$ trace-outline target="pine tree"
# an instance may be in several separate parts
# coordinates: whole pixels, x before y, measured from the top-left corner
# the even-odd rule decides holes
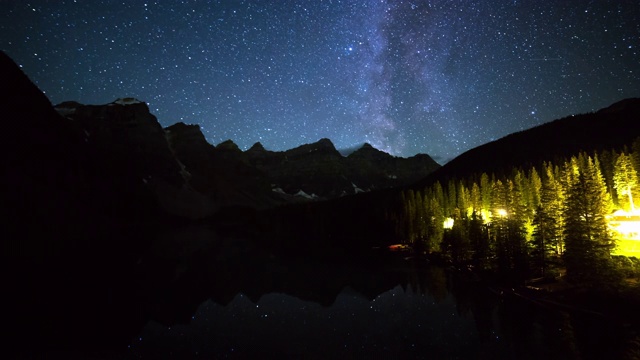
[[[459,181],[457,188],[457,202],[456,207],[466,216],[470,215],[469,207],[470,209],[470,195],[468,190],[462,181]]]
[[[468,232],[470,245],[473,251],[473,262],[476,268],[480,270],[486,270],[489,266],[489,261],[491,254],[489,235],[481,215],[479,211],[473,211],[469,221]]]
[[[613,176],[614,178],[615,165],[619,155],[617,154],[615,150],[607,151],[609,150],[605,150],[599,153],[599,158],[601,162],[601,172],[605,181],[607,188],[608,193],[612,194],[612,199],[617,203],[618,199],[616,195],[613,195],[617,192],[615,190]]]
[[[503,274],[508,274],[511,270],[511,255],[509,245],[508,218],[509,211],[508,206],[509,202],[509,193],[507,187],[500,179],[493,183],[492,192],[492,206],[491,225],[492,235],[495,251],[498,271]]]
[[[481,193],[480,188],[476,182],[475,181],[472,185],[471,190],[469,196],[469,200],[470,204],[471,212],[476,212],[482,216],[481,214],[482,204]]]
[[[535,209],[539,208],[540,202],[542,185],[542,181],[540,177],[536,168],[532,167],[529,175],[528,190],[529,197],[528,200],[529,202],[528,207],[531,211],[529,216],[533,216]]]
[[[446,215],[451,217],[457,207],[457,185],[455,180],[450,180],[447,185],[447,191],[445,196],[446,206]]]
[[[412,244],[414,248],[418,251],[423,251],[425,243],[424,245],[425,240],[428,235],[427,230],[428,221],[421,191],[416,191],[415,194],[415,235],[414,240]]]
[[[485,221],[491,221],[491,212],[493,200],[492,199],[492,190],[493,186],[490,180],[488,175],[482,172],[480,180],[481,207],[481,215]]]
[[[632,152],[631,156],[633,165],[636,172],[640,173],[640,137],[637,137],[634,141],[631,147],[632,148]]]
[[[436,195],[437,191],[434,191],[434,194],[428,198],[429,213],[431,214],[430,230],[430,234],[426,248],[427,251],[439,251],[441,244],[443,240],[444,228],[443,224],[445,218],[443,208],[441,204]]]
[[[534,218],[534,224],[535,228],[533,238],[532,258],[534,266],[539,270],[541,275],[545,276],[550,262],[555,256],[563,254],[563,238],[562,233],[564,220],[562,211],[564,195],[561,190],[561,186],[555,178],[554,169],[551,164],[545,164],[545,178],[542,184],[540,195],[540,204],[537,208]]]
[[[523,189],[524,179],[520,171],[516,171],[513,181],[508,179],[507,184],[507,188],[509,192],[509,212],[507,216],[508,234],[508,242],[511,265],[513,271],[512,275],[514,280],[521,280],[527,277],[529,272],[529,254],[526,236],[525,224],[527,221],[527,207]]]
[[[621,153],[617,159],[615,164],[613,178],[614,187],[617,193],[618,203],[624,210],[633,212],[635,210],[634,201],[634,193],[637,192],[638,182],[638,175],[633,165],[632,157],[625,154],[626,153]]]
[[[615,245],[609,230],[606,218],[611,205],[602,176],[598,167],[598,162],[582,153],[577,161],[572,161],[573,164],[578,165],[577,174],[572,174],[564,211],[565,222],[564,233],[566,241],[566,249],[564,256],[567,272],[567,277],[574,282],[600,285],[611,281],[616,278],[611,261],[610,254]]]

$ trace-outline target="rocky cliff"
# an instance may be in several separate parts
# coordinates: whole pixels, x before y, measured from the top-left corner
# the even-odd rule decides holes
[[[298,194],[313,198],[334,198],[369,191],[410,184],[423,178],[440,167],[436,162],[427,155],[419,155],[409,158],[395,157],[374,148],[367,144],[346,157],[340,154],[329,139],[322,139],[317,142],[281,152],[266,151],[261,144],[257,143],[244,153],[248,162],[265,173],[274,190],[290,194]]]

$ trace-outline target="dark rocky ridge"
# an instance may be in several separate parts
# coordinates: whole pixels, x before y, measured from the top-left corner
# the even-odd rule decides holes
[[[369,143],[344,158],[329,139],[322,139],[317,142],[281,152],[268,151],[258,142],[245,152],[248,162],[265,173],[271,184],[287,193],[292,194],[302,191],[307,194],[327,198],[334,198],[355,193],[399,186],[410,184],[423,178],[440,167],[430,156],[421,154],[408,158],[395,157],[374,148]]]
[[[232,142],[228,142],[223,146],[215,147],[207,142],[198,125],[186,125],[182,123],[178,123],[165,129],[169,143],[180,163],[184,165],[185,171],[189,174],[188,179],[189,184],[218,208],[233,206],[241,206],[261,208],[273,207],[283,201],[272,193],[269,184],[264,178],[262,173],[249,165],[241,156],[242,152]]]
[[[202,218],[212,215],[218,209],[230,206],[240,206],[264,209],[288,202],[315,199],[329,199],[361,192],[410,184],[427,175],[440,166],[427,155],[419,155],[407,159],[395,157],[375,149],[367,144],[347,157],[342,156],[327,138],[283,152],[266,151],[259,143],[244,153],[231,139],[214,146],[207,142],[198,125],[175,124],[163,130],[144,102],[133,99],[119,99],[107,105],[83,105],[76,102],[66,102],[55,106],[56,110],[74,125],[88,143],[101,154],[107,174],[144,182],[157,199],[159,205],[169,213],[190,218]]]

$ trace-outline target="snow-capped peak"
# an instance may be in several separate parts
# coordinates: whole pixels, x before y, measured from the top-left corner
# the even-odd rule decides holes
[[[143,102],[136,99],[134,98],[128,97],[126,98],[119,98],[113,102],[116,104],[121,105],[129,105],[143,103]]]

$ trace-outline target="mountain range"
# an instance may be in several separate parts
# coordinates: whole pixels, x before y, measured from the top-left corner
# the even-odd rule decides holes
[[[213,294],[206,291],[228,291],[232,296],[280,256],[305,261],[313,256],[330,256],[350,262],[357,251],[397,241],[388,209],[398,200],[400,189],[488,172],[500,176],[514,167],[524,167],[586,151],[624,148],[640,135],[640,99],[623,100],[595,113],[571,116],[512,135],[468,151],[441,167],[427,155],[399,159],[366,144],[344,157],[327,138],[286,151],[268,151],[259,142],[244,152],[230,140],[215,146],[207,142],[198,125],[176,124],[163,129],[144,102],[126,97],[105,105],[85,105],[71,101],[54,106],[7,55],[0,51],[0,105],[4,135],[0,148],[3,153],[0,233],[3,264],[12,271],[4,276],[6,326],[12,330],[7,340],[18,350],[37,344],[46,349],[100,348],[126,343],[146,321],[180,305],[191,315],[196,305]],[[222,264],[212,268],[212,258]]]
[[[328,138],[285,151],[277,152],[266,150],[259,142],[243,153],[231,139],[214,146],[207,142],[198,125],[178,123],[163,130],[144,102],[131,98],[124,98],[105,105],[83,105],[76,102],[65,102],[55,106],[56,111],[76,127],[76,131],[85,134],[85,140],[102,154],[108,154],[107,162],[127,163],[126,167],[133,178],[162,189],[153,192],[168,211],[180,211],[191,218],[211,215],[217,208],[229,206],[243,206],[265,208],[293,201],[329,199],[371,190],[407,185],[418,181],[440,166],[427,155],[420,154],[409,158],[393,157],[366,144],[346,157],[340,154]],[[169,198],[178,201],[171,204]]]

